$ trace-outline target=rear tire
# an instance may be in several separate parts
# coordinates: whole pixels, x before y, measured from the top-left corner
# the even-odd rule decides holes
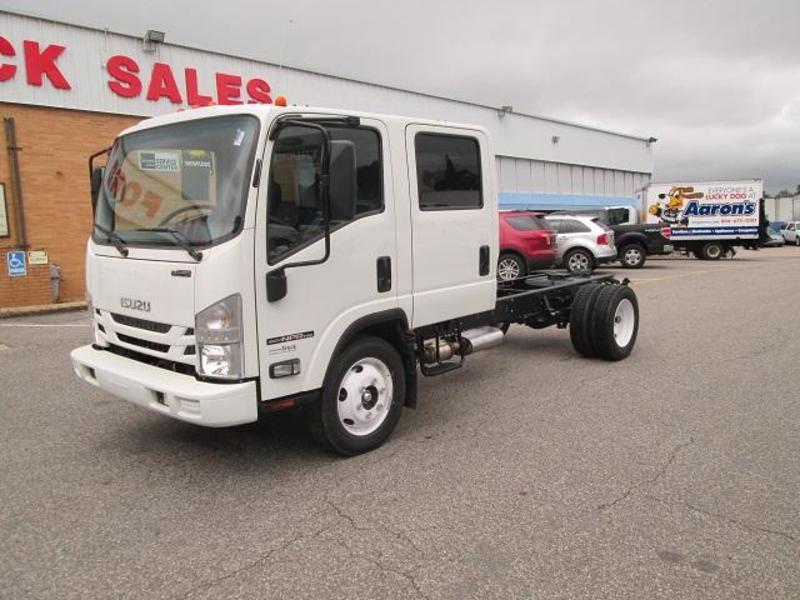
[[[383,444],[393,431],[401,415],[405,396],[405,373],[402,360],[396,349],[383,339],[373,336],[364,335],[356,337],[332,363],[325,380],[319,401],[307,411],[307,420],[312,436],[317,443],[344,456],[353,456],[376,448]]]
[[[524,277],[527,273],[527,268],[523,260],[517,255],[509,253],[505,253],[500,255],[498,260],[497,275],[498,280],[503,281],[512,281]]]
[[[722,245],[718,242],[708,242],[702,246],[700,255],[703,259],[708,260],[717,260],[722,257],[724,253],[724,249]]]
[[[568,251],[564,256],[564,266],[569,273],[590,273],[594,267],[594,258],[591,252],[584,248],[575,248]]]
[[[622,247],[619,252],[620,262],[624,268],[640,268],[645,264],[646,258],[646,250],[639,244],[629,244]]]
[[[607,285],[602,287],[597,296],[592,315],[592,324],[594,349],[599,357],[611,361],[617,361],[625,358],[632,352],[638,333],[639,316],[638,303],[635,293],[631,288],[621,285]]]
[[[584,357],[592,358],[597,356],[593,339],[592,316],[597,297],[604,286],[596,283],[582,285],[575,296],[570,312],[570,322],[569,329],[571,342],[575,350]]]

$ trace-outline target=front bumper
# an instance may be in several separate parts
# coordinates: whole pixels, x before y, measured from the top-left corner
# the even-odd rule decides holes
[[[256,421],[258,417],[258,403],[256,385],[254,381],[238,383],[211,383],[199,381],[189,375],[177,373],[94,348],[89,345],[75,349],[70,353],[75,373],[83,380],[118,397],[155,412],[184,421],[208,427],[223,427],[243,424]]]

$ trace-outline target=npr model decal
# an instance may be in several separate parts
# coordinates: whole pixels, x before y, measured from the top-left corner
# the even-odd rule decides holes
[[[297,333],[280,336],[267,339],[267,346],[276,346],[268,349],[268,355],[272,356],[295,352],[297,349],[297,344],[293,342],[314,337],[314,331],[307,331],[305,332]]]
[[[759,234],[759,205],[761,201],[763,186],[761,180],[746,180],[748,181],[668,184],[652,184],[646,191],[645,207],[647,214],[647,222],[671,226],[673,237],[689,240],[713,237],[723,239],[757,238]]]
[[[267,345],[272,345],[285,343],[297,341],[314,337],[314,331],[307,331],[298,333],[284,335],[267,339]]]

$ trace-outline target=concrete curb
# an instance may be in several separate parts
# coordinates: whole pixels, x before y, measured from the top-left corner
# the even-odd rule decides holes
[[[86,301],[78,301],[76,302],[68,302],[57,304],[30,306],[0,308],[0,319],[41,314],[45,314],[72,311],[84,310],[88,307]]]

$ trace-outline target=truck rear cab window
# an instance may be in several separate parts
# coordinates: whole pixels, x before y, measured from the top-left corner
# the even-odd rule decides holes
[[[507,217],[507,221],[511,226],[514,229],[518,231],[529,231],[542,230],[547,228],[547,224],[544,223],[536,217],[528,215],[519,215],[515,216],[511,216]]]
[[[320,162],[323,139],[320,131],[307,127],[289,126],[282,129],[275,142],[270,169],[268,196],[268,226],[267,239],[269,264],[273,264],[323,236],[325,226],[320,188]],[[355,219],[383,211],[383,184],[380,134],[375,130],[367,127],[344,127],[331,125],[328,129],[331,140],[347,140],[355,145],[357,176],[357,199]],[[331,221],[331,231],[347,223]]]
[[[480,149],[478,141],[474,138],[463,136],[427,133],[420,133],[415,136],[415,147],[419,205],[421,210],[478,209],[483,207],[481,172]]]
[[[577,220],[567,219],[548,219],[547,221],[556,232],[561,234],[580,233],[590,232],[590,230],[587,226]]]

